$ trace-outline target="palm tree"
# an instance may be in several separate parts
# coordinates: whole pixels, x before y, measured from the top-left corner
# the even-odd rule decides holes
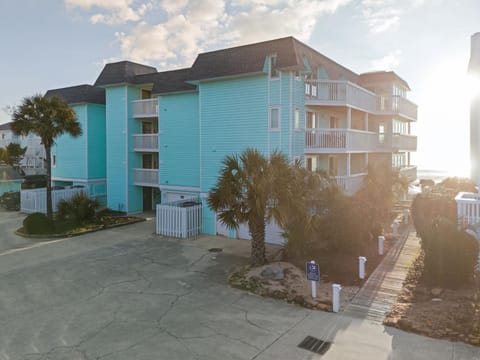
[[[46,200],[47,204],[47,216],[51,221],[53,218],[52,209],[51,186],[51,148],[55,143],[55,139],[63,134],[67,133],[74,137],[80,136],[82,133],[81,127],[76,118],[76,114],[65,101],[57,97],[47,97],[40,95],[35,95],[23,99],[22,104],[14,109],[12,116],[13,121],[11,128],[14,134],[27,136],[30,133],[38,135],[45,149],[46,156],[47,182]]]
[[[286,157],[278,152],[272,153],[268,159],[261,154],[258,150],[249,148],[244,151],[240,156],[235,155],[227,156],[223,161],[223,166],[216,184],[211,190],[208,200],[209,207],[214,211],[218,212],[220,221],[229,227],[238,229],[239,225],[246,222],[252,239],[251,244],[251,260],[253,265],[257,266],[266,263],[265,250],[265,236],[266,222],[277,214],[275,210],[282,197],[282,191],[287,188],[288,180],[291,175],[290,167]]]

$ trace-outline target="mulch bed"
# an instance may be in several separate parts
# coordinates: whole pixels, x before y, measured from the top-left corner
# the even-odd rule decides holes
[[[435,338],[460,341],[474,345],[480,345],[480,309],[479,294],[472,283],[471,287],[452,290],[428,287],[422,282],[423,264],[423,251],[416,260],[410,269],[402,290],[395,305],[385,319],[383,324],[404,330]]]

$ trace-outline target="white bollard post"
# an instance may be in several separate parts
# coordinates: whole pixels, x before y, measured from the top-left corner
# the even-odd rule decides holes
[[[361,256],[358,258],[359,262],[359,277],[360,279],[364,279],[365,277],[365,262],[368,260],[365,257]]]
[[[342,288],[340,284],[332,284],[332,311],[336,313],[338,313],[338,312],[340,308],[340,294],[341,288]]]
[[[383,254],[384,242],[385,238],[384,236],[378,236],[378,253],[381,257]]]
[[[398,230],[399,224],[396,220],[393,224],[393,236],[396,237],[398,236]]]
[[[317,294],[317,286],[316,281],[311,281],[311,286],[312,298],[315,299]],[[310,263],[315,264],[315,261],[311,260],[313,261],[310,261]]]
[[[404,209],[403,212],[403,220],[404,224],[408,224],[409,222],[409,211],[408,209]]]

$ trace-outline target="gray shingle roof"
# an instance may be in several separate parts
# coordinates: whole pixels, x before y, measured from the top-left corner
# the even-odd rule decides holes
[[[293,70],[304,72],[309,70],[305,65],[304,59],[307,59],[312,70],[315,72],[318,67],[323,66],[330,79],[337,79],[341,76],[351,81],[357,82],[358,76],[357,74],[342,66],[292,37],[288,37],[268,41],[199,54],[197,58],[192,66],[189,80],[198,80],[228,76],[259,73],[263,71],[266,57],[270,55],[276,55],[276,63],[279,70]]]
[[[361,85],[367,86],[368,84],[377,83],[386,83],[397,82],[401,84],[409,90],[411,90],[407,82],[396,74],[395,72],[391,71],[376,71],[360,74],[360,81]]]
[[[112,63],[106,64],[96,81],[94,85],[97,86],[105,86],[119,84],[124,84],[126,83],[131,84],[135,83],[135,77],[139,75],[158,73],[157,72],[156,68],[149,66],[136,63],[128,61],[120,61],[122,62]]]
[[[181,91],[195,90],[196,86],[186,83],[186,81],[189,78],[190,68],[181,69],[170,71],[160,72],[153,74],[138,75],[135,79],[135,84],[142,84],[153,83],[152,94],[158,94]]]
[[[105,104],[105,89],[100,87],[96,87],[91,85],[79,85],[75,86],[57,89],[48,90],[45,95],[47,97],[51,97],[55,96],[61,98],[70,104],[77,103],[84,103]]]
[[[8,123],[0,124],[0,131],[3,130],[3,131],[7,130],[11,130],[11,126],[12,122],[6,122]]]

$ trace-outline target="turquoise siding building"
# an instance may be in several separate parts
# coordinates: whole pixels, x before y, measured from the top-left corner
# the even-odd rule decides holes
[[[126,61],[107,64],[93,85],[53,90],[46,94],[61,96],[71,103],[84,130],[82,137],[73,139],[66,136],[59,139],[52,153],[56,158],[54,177],[57,184],[83,184],[103,186],[106,194],[105,204],[111,209],[132,213],[153,210],[156,204],[180,201],[194,197],[203,201],[202,228],[206,234],[221,234],[232,237],[249,237],[245,227],[235,231],[225,228],[205,203],[209,192],[216,182],[222,160],[228,155],[240,153],[248,147],[258,149],[267,156],[274,151],[281,151],[292,161],[301,161],[309,170],[324,170],[348,193],[353,193],[360,186],[370,162],[386,162],[415,177],[416,168],[410,164],[410,152],[416,150],[416,137],[410,134],[410,123],[416,121],[417,106],[406,99],[408,84],[394,73],[383,71],[358,75],[291,37],[263,42],[199,54],[191,67],[172,71],[159,72],[153,67]],[[267,241],[280,242],[278,229],[271,223],[267,229]]]

